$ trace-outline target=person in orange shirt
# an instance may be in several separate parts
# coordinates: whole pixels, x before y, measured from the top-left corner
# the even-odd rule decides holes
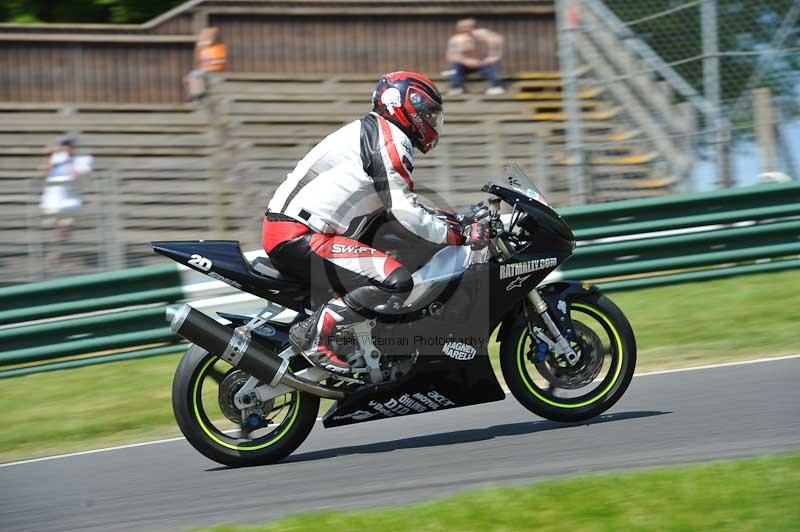
[[[226,46],[220,42],[219,35],[219,29],[215,27],[209,27],[202,30],[199,36],[195,49],[195,61],[196,67],[206,72],[221,72],[225,70],[226,58]]]
[[[194,69],[186,76],[185,81],[187,99],[194,102],[201,102],[206,94],[208,73],[225,71],[227,51],[225,45],[220,42],[218,27],[209,27],[203,29],[199,34],[194,53]]]

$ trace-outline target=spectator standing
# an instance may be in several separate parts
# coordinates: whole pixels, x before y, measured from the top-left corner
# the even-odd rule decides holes
[[[208,73],[224,72],[226,66],[227,52],[225,45],[221,43],[218,28],[214,27],[206,27],[199,33],[194,52],[194,68],[186,77],[184,81],[188,100],[195,102],[202,102],[207,92]]]
[[[68,239],[74,220],[73,216],[82,207],[82,201],[77,188],[77,178],[87,174],[92,170],[93,158],[87,155],[76,156],[74,153],[77,142],[74,137],[64,137],[59,140],[58,145],[48,150],[50,154],[47,162],[47,173],[44,190],[40,204],[45,221],[55,227],[55,233],[56,243],[61,244]]]
[[[448,41],[446,57],[451,66],[451,89],[448,95],[457,95],[465,92],[464,83],[467,74],[477,71],[489,81],[490,85],[486,91],[486,95],[498,95],[505,92],[499,77],[498,71],[503,49],[504,39],[501,35],[484,28],[478,28],[475,19],[470,18],[459,20],[456,24],[456,32]]]

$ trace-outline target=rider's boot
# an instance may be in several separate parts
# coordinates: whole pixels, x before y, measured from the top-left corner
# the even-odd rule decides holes
[[[313,364],[333,372],[344,374],[351,371],[348,362],[336,355],[329,344],[335,329],[355,323],[362,318],[357,313],[346,306],[340,298],[335,298],[319,308],[313,315],[301,322],[294,324],[290,329],[289,339],[292,346],[300,352]]]

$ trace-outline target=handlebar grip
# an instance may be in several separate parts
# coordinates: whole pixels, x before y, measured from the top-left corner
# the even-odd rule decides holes
[[[491,214],[490,210],[487,208],[483,207],[481,210],[476,213],[473,217],[473,222],[481,220],[487,217]]]

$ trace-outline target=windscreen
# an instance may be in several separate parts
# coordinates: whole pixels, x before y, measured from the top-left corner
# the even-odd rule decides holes
[[[546,200],[539,190],[517,163],[511,163],[504,168],[504,179],[510,188],[528,197],[545,205],[549,206]]]

